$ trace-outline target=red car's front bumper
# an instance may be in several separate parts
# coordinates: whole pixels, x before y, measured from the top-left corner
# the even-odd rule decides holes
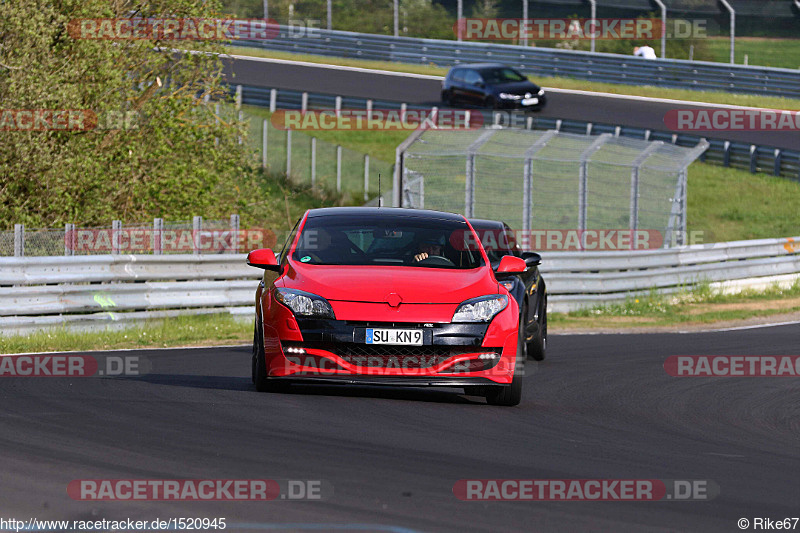
[[[467,385],[510,384],[514,373],[517,347],[519,312],[514,298],[509,298],[509,305],[488,324],[461,324],[449,322],[457,306],[453,304],[403,304],[396,310],[383,303],[331,302],[338,320],[312,319],[296,319],[291,311],[273,299],[271,292],[262,293],[262,305],[265,359],[268,376],[273,378],[282,377],[315,381],[396,385]],[[423,346],[374,345],[365,343],[364,332],[368,328],[418,329],[424,332]]]

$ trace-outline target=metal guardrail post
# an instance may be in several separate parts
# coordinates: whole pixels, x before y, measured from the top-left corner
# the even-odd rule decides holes
[[[268,145],[268,121],[263,118],[262,125],[262,168],[267,169]]]
[[[365,153],[364,158],[364,199],[365,201],[369,199],[368,195],[369,183],[369,155]]]
[[[153,226],[152,249],[154,255],[162,255],[163,251],[164,223],[163,218],[154,218],[153,222]]]
[[[773,175],[779,177],[781,174],[782,156],[782,152],[780,148],[776,148],[774,152],[774,164]]]
[[[65,241],[64,256],[72,256],[74,255],[76,239],[75,230],[75,225],[72,223],[65,223]]]
[[[730,167],[730,163],[731,141],[725,141],[723,147],[723,158],[722,162],[724,167]]]
[[[311,139],[311,153],[310,162],[311,184],[312,188],[316,185],[316,154],[317,140],[314,136]]]
[[[341,193],[342,168],[342,146],[337,144],[336,149],[336,188],[337,192]]]
[[[336,96],[335,99],[335,113],[338,118],[341,114],[342,102],[342,97],[340,96]]]
[[[727,0],[720,0],[724,7],[729,11],[730,15],[730,64],[735,64],[735,28],[736,24],[735,19],[735,10]]]
[[[202,231],[202,216],[193,216],[193,233],[192,231],[193,238],[193,254],[200,254],[200,248],[199,244],[200,234]]]
[[[270,92],[270,96],[269,109],[270,113],[274,113],[276,111],[277,101],[277,89],[271,89]]]
[[[751,145],[750,150],[750,173],[756,173],[757,169],[757,149],[756,145]]]
[[[291,163],[292,141],[292,130],[288,128],[286,138],[286,174],[288,180],[291,174]]]
[[[308,107],[308,92],[303,92],[301,96],[301,112],[305,113],[307,111]]]
[[[239,252],[240,232],[240,216],[237,214],[232,214],[230,217],[230,227],[232,236],[231,240],[231,244],[230,253],[235,254]]]
[[[660,59],[666,59],[666,47],[667,25],[667,8],[662,0],[653,0],[661,8],[662,21],[661,52]]]
[[[121,249],[121,245],[120,240],[121,236],[122,224],[120,220],[113,220],[112,223],[112,254],[116,255],[120,254]]]
[[[464,214],[467,218],[474,216],[475,193],[475,162],[478,151],[483,144],[489,140],[493,134],[499,130],[496,129],[487,129],[467,148],[465,190],[465,203]]]
[[[533,207],[533,159],[536,153],[546,146],[547,142],[556,135],[555,131],[550,130],[538,138],[525,152],[524,158],[523,213],[523,231],[527,231],[531,230]]]
[[[242,85],[237,85],[236,87],[235,98],[235,107],[238,111],[241,107],[242,103]]]
[[[14,257],[24,257],[25,253],[25,233],[24,224],[14,224]]]
[[[586,237],[585,232],[587,228],[588,196],[588,163],[591,155],[602,147],[612,136],[609,132],[601,135],[588,147],[580,154],[579,185],[579,215],[578,219],[579,233],[581,237],[581,244],[583,248],[586,244],[585,241]]]
[[[640,183],[639,179],[640,171],[646,160],[650,155],[665,144],[661,141],[657,141],[652,143],[636,157],[632,163],[630,201],[630,206],[629,229],[631,230],[633,237],[632,245],[634,249],[638,249],[637,242],[638,235],[635,233],[639,226],[638,220],[639,214],[639,185]]]

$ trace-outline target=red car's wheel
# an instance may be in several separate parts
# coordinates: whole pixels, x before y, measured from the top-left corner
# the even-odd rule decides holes
[[[254,335],[253,354],[253,381],[258,392],[283,392],[286,388],[287,384],[283,382],[278,382],[273,379],[268,377],[263,342],[263,335],[259,326],[259,319],[257,319]]]

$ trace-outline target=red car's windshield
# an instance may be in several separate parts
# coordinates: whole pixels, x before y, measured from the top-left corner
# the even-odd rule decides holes
[[[473,237],[467,223],[453,220],[400,216],[366,216],[332,216],[308,218],[298,239],[296,248],[292,258],[301,263],[317,265],[372,265],[426,267],[457,269],[472,269],[485,265],[480,253],[475,247],[464,245]]]

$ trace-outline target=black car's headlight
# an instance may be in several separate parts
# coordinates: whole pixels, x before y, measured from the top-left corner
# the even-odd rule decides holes
[[[454,314],[451,322],[488,322],[508,305],[508,299],[506,295],[488,295],[467,300],[461,303]]]
[[[499,93],[499,97],[502,99],[514,100],[518,100],[522,99],[522,95],[517,95],[506,93]]]
[[[327,300],[320,296],[310,293],[294,289],[275,288],[275,299],[290,309],[295,315],[300,316],[327,318],[335,319],[335,316],[332,308]]]

